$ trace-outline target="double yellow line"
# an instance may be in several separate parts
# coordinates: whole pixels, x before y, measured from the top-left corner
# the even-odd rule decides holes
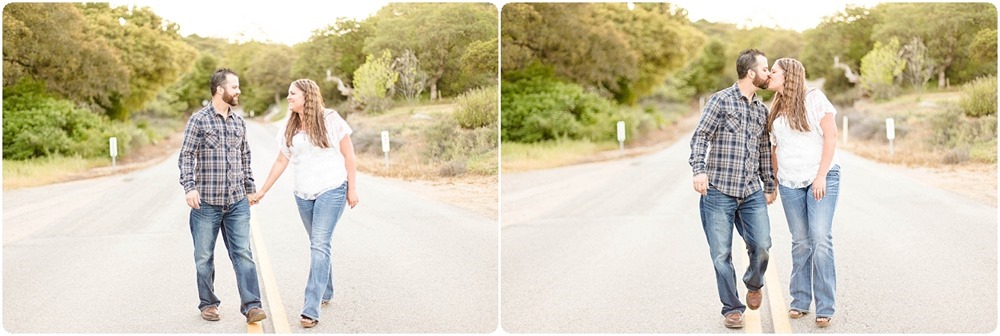
[[[255,211],[251,207],[251,217],[250,221],[251,231],[251,236],[255,252],[257,253],[256,260],[259,272],[265,292],[270,312],[268,316],[274,327],[276,333],[290,334],[291,332],[279,291],[277,286],[269,256],[256,219]],[[262,322],[256,322],[247,324],[247,332],[253,334],[263,334],[263,329]]]

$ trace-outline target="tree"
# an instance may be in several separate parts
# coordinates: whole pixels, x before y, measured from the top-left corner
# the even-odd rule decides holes
[[[997,24],[997,10],[992,4],[986,3],[886,3],[878,6],[884,13],[885,21],[876,27],[873,33],[875,40],[885,42],[895,37],[905,41],[916,37],[921,39],[927,48],[927,54],[936,66],[934,70],[938,77],[938,88],[944,88],[947,83],[947,73],[957,60],[968,58],[968,50],[980,30],[994,28]]]
[[[90,28],[95,36],[103,37],[117,52],[128,73],[128,89],[111,93],[111,103],[102,106],[113,120],[126,120],[131,111],[142,109],[147,103],[154,99],[159,91],[174,83],[196,59],[197,51],[182,41],[176,24],[165,21],[147,7],[133,8],[122,6],[112,8],[106,3],[86,3],[76,5],[83,13]]]
[[[824,89],[833,92],[842,92],[854,85],[845,76],[845,70],[834,67],[834,58],[850,69],[858,69],[861,58],[873,49],[872,30],[882,21],[882,15],[877,9],[855,6],[847,6],[844,10],[823,19],[818,26],[803,32],[803,47],[801,51],[801,60],[808,68],[807,75],[811,78],[825,77]]]
[[[109,106],[113,92],[128,93],[129,73],[117,52],[103,37],[97,36],[87,29],[87,22],[77,7],[68,3],[10,3],[5,6],[3,12],[3,87],[15,85],[21,78],[30,77],[42,82],[48,90],[58,96],[80,103],[96,106]]]
[[[397,88],[397,92],[403,96],[412,105],[419,97],[424,88],[427,75],[419,70],[419,61],[412,50],[406,49],[403,54],[395,59],[393,66],[398,75]]]
[[[309,40],[294,46],[294,51],[298,56],[292,64],[291,72],[294,78],[311,78],[319,83],[325,100],[330,103],[349,98],[339,91],[333,77],[341,78],[348,85],[353,82],[354,72],[365,62],[364,43],[373,33],[372,25],[367,22],[344,18],[338,18],[335,23],[324,28],[315,30]]]
[[[385,50],[398,55],[410,48],[420,60],[420,68],[428,74],[427,85],[430,91],[430,99],[438,99],[442,90],[454,94],[485,83],[473,83],[468,80],[469,75],[482,78],[481,74],[463,74],[459,63],[469,46],[478,41],[489,41],[497,36],[497,10],[494,5],[485,3],[391,3],[381,8],[371,19],[374,26],[374,34],[365,43],[364,50],[366,54],[375,54]],[[443,86],[441,82],[456,83],[471,82],[467,85],[459,86],[452,85]]]
[[[904,76],[914,88],[915,87],[920,91],[933,75],[934,71],[934,63],[926,57],[927,49],[919,37],[913,37],[910,42],[902,47],[899,52],[899,57],[906,62],[906,66]]]
[[[391,101],[386,99],[387,93],[397,81],[399,75],[391,68],[392,58],[391,54],[388,50],[384,50],[378,58],[373,55],[367,55],[365,64],[358,68],[354,74],[355,82],[354,98],[363,105],[366,111],[377,113],[387,110]]]
[[[861,80],[862,88],[868,92],[876,99],[887,99],[891,97],[895,94],[895,80],[902,72],[906,64],[905,61],[899,58],[898,53],[900,48],[899,41],[894,37],[887,45],[883,45],[880,41],[875,43],[875,48],[861,59]]]

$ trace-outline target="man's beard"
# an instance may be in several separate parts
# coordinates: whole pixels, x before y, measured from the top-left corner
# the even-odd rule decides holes
[[[230,95],[226,92],[223,92],[223,98],[222,96],[223,101],[232,106],[237,106],[238,104],[238,97],[234,96],[235,95]]]
[[[767,77],[758,76],[753,80],[752,84],[761,89],[767,89],[769,84],[769,78]]]

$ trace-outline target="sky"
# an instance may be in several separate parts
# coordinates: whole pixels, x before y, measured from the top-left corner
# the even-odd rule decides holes
[[[289,0],[261,2],[252,1],[212,0],[195,2],[190,0],[173,1],[133,0],[129,1],[111,1],[112,6],[132,4],[149,7],[161,17],[180,25],[182,35],[197,34],[201,36],[218,37],[237,42],[250,40],[267,41],[291,45],[308,40],[314,30],[322,28],[334,22],[339,16],[362,20],[373,14],[389,1],[354,0],[323,3],[310,0]],[[734,23],[742,27],[767,26],[803,31],[816,26],[824,16],[829,16],[844,9],[848,3],[870,7],[881,1],[874,0],[841,0],[806,2],[790,0],[724,1],[714,0],[674,0],[669,1],[687,10],[691,21],[702,19],[714,22]],[[493,0],[494,4],[501,6],[509,1]]]
[[[251,40],[276,42],[291,45],[308,40],[314,30],[323,28],[335,22],[337,18],[344,17],[362,20],[373,14],[388,2],[384,0],[354,0],[323,3],[319,1],[301,0],[255,1],[210,0],[204,1],[165,1],[140,0],[136,1],[110,1],[112,6],[129,5],[145,6],[150,8],[159,16],[180,26],[180,33],[183,37],[194,33],[200,36],[224,38],[233,42],[242,42]]]

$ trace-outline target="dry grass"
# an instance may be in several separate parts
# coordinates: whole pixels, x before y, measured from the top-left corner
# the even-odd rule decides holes
[[[3,190],[22,188],[42,185],[70,180],[70,177],[93,168],[111,165],[110,158],[89,158],[55,156],[46,158],[21,161],[9,160],[3,160]]]

